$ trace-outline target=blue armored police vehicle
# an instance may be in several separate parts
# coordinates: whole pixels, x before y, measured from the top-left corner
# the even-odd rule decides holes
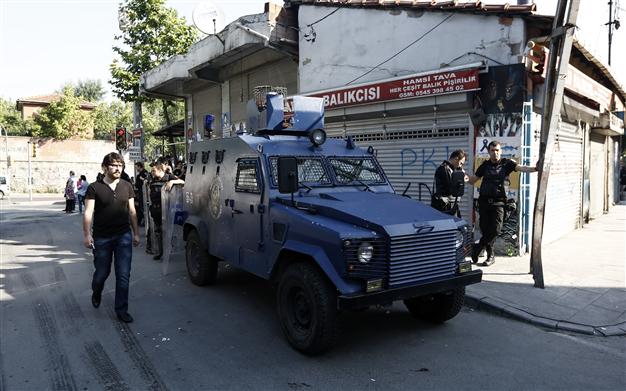
[[[351,140],[327,140],[323,128],[323,103],[319,98],[293,97],[293,115],[287,121],[283,112],[283,96],[268,95],[266,109],[248,122],[257,122],[258,130],[253,134],[191,143],[184,192],[185,206],[188,216],[184,224],[187,269],[191,281],[197,285],[211,284],[216,278],[218,262],[224,261],[277,284],[276,306],[281,327],[291,346],[306,354],[320,353],[332,347],[337,335],[337,318],[340,311],[388,304],[401,299],[411,314],[419,319],[439,323],[453,318],[463,306],[466,285],[481,282],[482,272],[471,270],[471,262],[465,261],[471,245],[471,229],[465,221],[438,211],[422,203],[395,193],[370,147],[367,151],[356,146]]]

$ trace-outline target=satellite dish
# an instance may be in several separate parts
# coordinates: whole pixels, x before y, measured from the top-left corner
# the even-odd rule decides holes
[[[216,4],[211,1],[203,1],[196,6],[192,14],[193,23],[198,30],[208,35],[213,35],[223,30],[225,26],[224,21],[224,14],[221,8]]]

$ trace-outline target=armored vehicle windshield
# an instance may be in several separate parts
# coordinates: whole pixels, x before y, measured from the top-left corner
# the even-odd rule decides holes
[[[300,183],[309,187],[346,186],[361,184],[365,183],[372,184],[386,184],[385,178],[375,159],[368,157],[353,157],[355,156],[343,157],[337,156],[333,157],[317,156],[311,157],[297,156],[298,168],[298,176]],[[274,185],[278,184],[277,174],[278,170],[277,165],[278,157],[270,157],[270,161],[272,181]]]

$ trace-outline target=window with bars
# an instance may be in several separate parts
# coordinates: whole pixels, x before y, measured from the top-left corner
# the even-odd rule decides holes
[[[369,158],[360,158],[347,157],[343,158],[330,158],[330,164],[333,169],[335,176],[340,184],[348,184],[354,182],[383,183],[385,182],[383,175],[373,159]]]
[[[235,191],[240,192],[256,193],[260,193],[257,172],[257,159],[247,159],[243,160],[238,161]]]
[[[310,186],[319,185],[328,185],[332,184],[329,176],[324,166],[321,158],[311,157],[297,157],[298,171],[298,179],[300,183],[304,183]],[[278,185],[278,158],[275,157],[270,158],[270,163],[272,182],[274,185]]]

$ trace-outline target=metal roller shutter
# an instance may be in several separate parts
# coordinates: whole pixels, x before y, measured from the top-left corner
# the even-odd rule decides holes
[[[590,218],[593,219],[603,214],[605,207],[605,193],[606,185],[605,181],[606,173],[606,136],[594,134],[590,134],[590,139]]]
[[[359,146],[366,148],[371,145],[376,151],[377,157],[396,192],[402,193],[410,181],[411,186],[407,194],[419,201],[421,191],[421,201],[430,205],[429,191],[421,183],[432,189],[434,173],[443,160],[447,159],[453,150],[462,149],[468,153],[472,152],[469,128],[470,121],[466,112],[438,113],[435,127],[433,115],[406,116],[332,123],[325,127],[329,137],[343,138],[350,135]],[[471,222],[472,204],[471,186],[466,186],[466,193],[460,201],[461,214],[466,220]],[[467,164],[466,171],[473,172],[473,154],[466,159]]]
[[[581,214],[582,198],[583,158],[583,133],[576,124],[561,121],[556,138],[555,149],[553,155],[549,181],[546,198],[546,208],[544,220],[543,241],[547,243],[552,241],[579,227]]]

